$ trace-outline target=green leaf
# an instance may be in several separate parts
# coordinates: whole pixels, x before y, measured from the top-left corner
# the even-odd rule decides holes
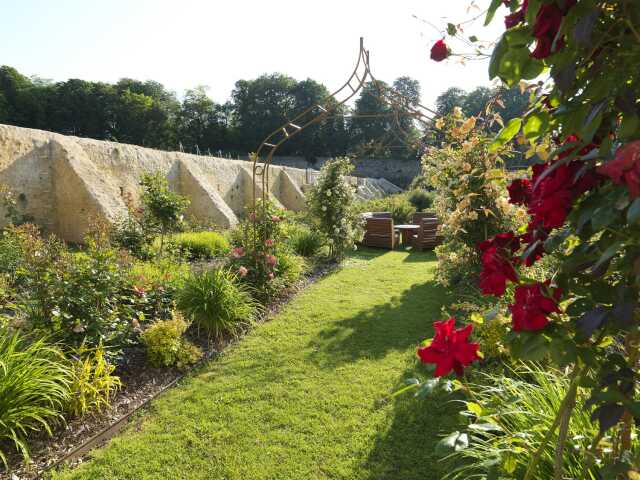
[[[499,425],[492,423],[475,423],[469,425],[469,429],[481,432],[491,432],[498,433],[503,431]]]
[[[456,431],[442,439],[436,444],[435,453],[440,456],[446,455],[454,451],[459,451],[467,448],[469,444],[468,434]]]
[[[490,24],[490,23],[493,19],[497,10],[501,4],[503,2],[500,0],[492,0],[492,1],[488,9],[485,19],[484,25],[486,26]]]
[[[505,37],[503,36],[497,44],[493,50],[489,65],[489,78],[491,79],[495,78],[498,74],[500,64],[504,55],[508,50],[507,42]]]
[[[511,344],[511,351],[513,355],[523,360],[530,361],[540,361],[544,359],[548,351],[549,342],[542,333],[531,333],[525,332],[517,335],[516,339]]]
[[[490,150],[494,152],[499,148],[503,146],[508,142],[512,140],[520,130],[522,123],[522,118],[512,118],[508,123],[499,133],[495,140],[494,140],[490,146]]]
[[[481,405],[477,403],[473,402],[466,402],[466,406],[468,411],[472,412],[476,417],[481,417],[483,412],[483,409]]]
[[[473,35],[469,37],[469,41],[474,42],[474,43],[478,41],[478,37],[474,35]]]
[[[640,118],[636,115],[624,114],[620,127],[619,132],[619,136],[624,139],[629,139],[634,138],[638,135],[640,127]]]
[[[447,26],[447,31],[448,35],[453,36],[455,36],[457,32],[457,29],[455,25],[451,23],[448,23]]]
[[[523,127],[523,133],[527,139],[534,139],[538,138],[546,133],[549,123],[549,114],[545,112],[534,112],[528,117],[526,122]]]
[[[612,258],[618,251],[623,245],[623,241],[617,241],[609,246],[603,253],[599,259],[596,263],[592,268],[592,270],[596,270],[606,262]]]
[[[640,198],[636,198],[632,203],[627,212],[627,223],[632,224],[637,223],[640,219]]]

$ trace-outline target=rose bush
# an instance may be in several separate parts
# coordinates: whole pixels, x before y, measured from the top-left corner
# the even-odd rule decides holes
[[[489,23],[503,3],[511,10],[504,20],[507,29],[493,50],[489,68],[490,78],[498,77],[508,86],[517,85],[531,93],[531,107],[523,117],[511,120],[491,143],[493,152],[510,144],[514,140],[528,148],[528,158],[538,154],[540,161],[533,166],[531,177],[518,179],[507,186],[511,203],[525,207],[530,219],[524,231],[501,232],[480,246],[483,263],[480,276],[484,294],[502,296],[515,289],[512,312],[512,332],[508,334],[511,356],[527,359],[543,359],[556,363],[568,376],[567,389],[546,434],[534,451],[529,450],[530,461],[519,478],[534,479],[543,453],[552,447],[549,440],[556,437],[553,478],[563,478],[564,449],[578,390],[588,396],[585,406],[600,427],[584,453],[583,477],[598,478],[637,478],[639,468],[636,423],[640,418],[640,400],[638,396],[640,252],[640,81],[637,66],[640,56],[640,8],[631,0],[545,0],[513,1],[491,0],[485,23]],[[523,267],[536,266],[554,252],[558,258],[557,270],[541,281],[515,274]],[[501,456],[497,472],[507,473],[507,455]],[[529,84],[543,72],[548,72],[548,78]],[[450,35],[460,36],[459,28],[451,24]]]

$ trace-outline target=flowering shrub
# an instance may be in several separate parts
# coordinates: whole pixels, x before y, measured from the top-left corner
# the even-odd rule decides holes
[[[503,295],[512,285],[516,290],[511,308],[512,331],[509,335],[511,355],[526,359],[547,357],[569,372],[565,394],[546,433],[518,478],[538,478],[538,465],[557,431],[557,444],[553,467],[553,478],[563,478],[563,454],[578,390],[587,392],[586,406],[599,427],[582,458],[583,479],[596,466],[600,478],[637,477],[637,453],[633,441],[640,413],[637,383],[640,340],[638,329],[640,218],[640,111],[638,107],[640,84],[636,68],[628,68],[640,59],[640,10],[629,0],[598,1],[594,0],[508,1],[492,0],[486,17],[489,23],[502,3],[512,10],[505,19],[506,31],[492,53],[489,74],[510,86],[519,83],[522,89],[531,91],[532,105],[524,117],[510,120],[491,145],[496,150],[516,138],[531,151],[545,151],[551,143],[553,151],[533,167],[531,178],[517,179],[509,185],[510,202],[525,207],[531,219],[524,231],[500,234],[482,246],[484,294]],[[555,251],[558,255],[558,270],[541,281],[514,274],[519,266],[533,266]],[[525,80],[535,78],[548,67],[551,79],[529,85]],[[505,473],[507,459],[504,455],[498,459],[499,473]],[[608,442],[614,449],[603,448]]]
[[[481,132],[474,117],[464,118],[460,110],[456,109],[455,113],[448,118],[439,120],[439,124],[446,134],[446,143],[441,147],[429,147],[423,158],[423,173],[436,192],[434,204],[436,212],[442,223],[440,232],[443,237],[443,243],[435,249],[438,259],[438,280],[445,285],[474,283],[480,267],[480,255],[476,248],[477,244],[517,223],[517,214],[524,218],[524,212],[520,212],[509,203],[504,188],[506,180],[499,155],[488,150],[490,142]]]
[[[284,214],[272,202],[259,200],[255,207],[248,210],[247,219],[239,225],[233,241],[235,245],[229,255],[232,267],[238,275],[241,280],[248,283],[256,289],[259,295],[265,299],[271,297],[282,285],[282,272],[279,255],[283,248],[282,242],[283,238],[282,225]]]
[[[346,176],[354,169],[348,158],[338,158],[326,162],[322,168],[317,182],[309,192],[307,198],[310,213],[314,220],[319,230],[327,239],[332,257],[339,258],[343,257],[346,251],[355,247],[355,242],[361,238],[362,232],[362,226],[354,208],[355,195],[354,188],[347,181]]]

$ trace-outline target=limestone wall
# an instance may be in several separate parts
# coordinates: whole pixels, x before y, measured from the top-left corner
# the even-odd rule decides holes
[[[54,133],[5,125],[0,125],[0,183],[8,186],[17,195],[20,212],[31,216],[44,230],[55,233],[65,240],[77,242],[81,241],[92,219],[99,218],[113,221],[126,214],[125,195],[131,195],[137,203],[139,191],[138,183],[143,173],[159,171],[165,175],[173,189],[189,198],[192,202],[187,213],[200,221],[212,222],[223,227],[233,226],[253,198],[251,164],[245,161],[154,150],[136,146],[61,135]],[[282,166],[272,166],[268,185],[273,198],[285,208],[296,211],[304,209],[304,192],[308,177],[306,170]],[[362,196],[374,196],[394,192],[396,187],[380,180],[353,178]],[[0,209],[0,225],[5,221],[4,214]]]

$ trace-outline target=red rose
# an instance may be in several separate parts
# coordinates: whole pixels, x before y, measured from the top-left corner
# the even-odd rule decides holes
[[[560,27],[562,20],[562,11],[554,2],[549,4],[544,4],[540,7],[536,16],[534,27],[533,36],[538,39],[545,37],[554,39]]]
[[[441,39],[434,44],[431,49],[431,54],[430,56],[432,60],[439,62],[445,59],[449,56],[449,51],[447,46],[443,39]]]
[[[455,318],[451,318],[446,321],[434,323],[435,333],[434,337],[429,345],[418,349],[417,354],[423,363],[432,363],[436,364],[435,377],[439,377],[447,374],[454,370],[459,377],[463,374],[464,367],[481,358],[477,354],[480,344],[468,342],[468,337],[474,327],[470,324],[463,328],[455,329]]]
[[[531,182],[527,179],[514,179],[511,184],[507,186],[510,198],[509,202],[513,204],[520,205],[528,205],[530,201],[532,192],[532,187]]]
[[[544,328],[549,322],[548,315],[560,311],[557,304],[560,298],[561,290],[557,288],[550,288],[548,282],[520,286],[515,289],[515,303],[509,307],[512,313],[512,325],[514,331],[535,331]]]
[[[525,18],[526,11],[528,7],[528,0],[524,0],[524,1],[520,9],[506,16],[505,17],[505,28],[509,29],[523,22]]]
[[[518,282],[518,277],[513,265],[515,261],[512,254],[519,249],[519,238],[515,237],[513,233],[501,233],[492,238],[481,243],[477,246],[482,252],[482,269],[480,275],[480,287],[483,294],[500,296],[504,294],[507,281]]]
[[[619,147],[613,160],[605,163],[597,169],[598,173],[611,178],[615,184],[626,185],[632,198],[640,197],[640,139]]]
[[[548,37],[542,37],[537,39],[536,47],[531,54],[532,57],[538,59],[543,59],[551,55],[551,50],[553,42],[553,39],[549,39]]]
[[[549,231],[545,229],[534,221],[533,221],[528,224],[527,232],[520,237],[521,242],[526,245],[525,248],[526,257],[523,259],[526,266],[531,266],[545,254],[543,242],[548,238]],[[535,242],[536,246],[532,248]]]

